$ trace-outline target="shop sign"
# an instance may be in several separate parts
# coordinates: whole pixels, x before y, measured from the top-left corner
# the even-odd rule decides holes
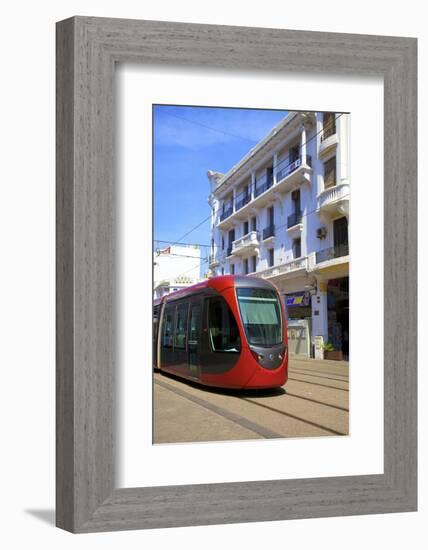
[[[311,302],[311,297],[309,291],[299,292],[285,295],[285,301],[287,307],[306,307],[310,306]]]

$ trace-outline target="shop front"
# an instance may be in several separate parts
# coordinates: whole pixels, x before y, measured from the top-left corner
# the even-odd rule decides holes
[[[327,283],[327,304],[328,326],[328,341],[332,344],[334,349],[338,354],[337,358],[347,360],[349,359],[349,276],[333,279],[329,279]]]

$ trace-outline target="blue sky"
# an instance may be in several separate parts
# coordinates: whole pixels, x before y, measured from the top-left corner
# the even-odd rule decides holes
[[[169,241],[175,241],[211,214],[207,200],[210,189],[206,171],[213,170],[225,173],[236,163],[281,120],[287,115],[287,111],[178,106],[163,106],[157,105],[153,107],[154,141],[154,239]],[[210,244],[210,224],[209,219],[182,240],[187,243]],[[208,253],[208,249],[201,249],[203,259]],[[203,264],[202,272],[206,271],[208,264]],[[162,246],[158,242],[155,247]]]

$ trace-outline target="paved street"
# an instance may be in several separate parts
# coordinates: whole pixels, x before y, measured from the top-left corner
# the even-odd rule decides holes
[[[236,440],[248,439],[345,435],[349,434],[349,375],[347,362],[308,360],[291,358],[289,366],[289,379],[285,386],[276,390],[236,391],[207,388],[159,373],[154,373],[154,443]]]

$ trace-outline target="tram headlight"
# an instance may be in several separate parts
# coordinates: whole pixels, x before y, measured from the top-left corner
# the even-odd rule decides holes
[[[258,353],[253,350],[250,350],[252,354],[255,359],[259,364],[263,364],[264,358],[264,356]]]

